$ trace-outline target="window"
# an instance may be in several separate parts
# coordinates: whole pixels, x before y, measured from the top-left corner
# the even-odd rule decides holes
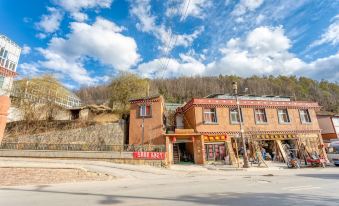
[[[256,123],[267,123],[267,119],[265,109],[254,109],[255,113],[255,119]]]
[[[217,123],[217,121],[216,108],[204,108],[203,111],[204,119],[204,123]]]
[[[139,116],[142,117],[150,117],[151,115],[151,105],[142,105],[140,106],[139,107]]]
[[[311,123],[311,119],[309,113],[310,112],[306,109],[301,109],[303,110],[299,110],[300,118],[302,123]]]
[[[0,58],[0,66],[4,66],[5,60],[4,58]]]
[[[0,74],[0,88],[2,88],[4,83],[4,76],[1,76]]]
[[[8,69],[9,65],[9,60],[6,60],[5,66],[4,67]]]
[[[289,123],[290,121],[290,120],[287,109],[278,109],[278,117],[279,123]]]
[[[6,49],[3,56],[6,60],[7,59],[8,53],[8,51]]]
[[[230,111],[231,123],[240,123],[240,119],[242,123],[243,121],[243,117],[241,108],[240,110],[240,115],[239,117],[238,109],[236,108],[231,108]],[[241,120],[240,118],[241,116]]]
[[[0,51],[0,57],[4,56],[3,55],[5,50],[3,49],[5,48],[1,48]]]

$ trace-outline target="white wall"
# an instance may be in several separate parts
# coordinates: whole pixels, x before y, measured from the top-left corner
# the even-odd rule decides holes
[[[4,82],[1,88],[0,89],[0,96],[9,96],[10,91],[12,87],[13,82],[13,78],[11,77],[5,77],[4,80]]]
[[[13,107],[11,106],[9,109],[7,120],[7,122],[11,122],[23,120],[23,113],[19,108]]]

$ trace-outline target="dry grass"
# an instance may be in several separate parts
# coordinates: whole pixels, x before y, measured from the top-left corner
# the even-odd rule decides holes
[[[100,114],[93,117],[93,121],[96,122],[102,123],[113,122],[118,122],[120,118],[119,119],[119,115],[111,113],[102,113],[104,114]]]
[[[108,175],[99,173],[89,172],[80,169],[68,168],[0,168],[0,186],[11,186],[26,185],[49,184],[65,183],[74,182],[97,181],[104,181],[111,180],[115,177]]]

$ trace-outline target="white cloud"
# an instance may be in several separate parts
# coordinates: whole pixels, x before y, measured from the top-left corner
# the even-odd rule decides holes
[[[43,55],[46,60],[44,61],[40,61],[38,62],[41,67],[51,70],[54,72],[61,74],[62,76],[66,76],[79,83],[80,84],[86,84],[90,85],[95,83],[95,79],[90,77],[90,76],[87,71],[84,67],[82,62],[81,61],[69,60],[63,57],[63,55],[51,50],[39,48],[38,51]]]
[[[60,23],[63,17],[63,13],[58,9],[53,7],[47,7],[47,9],[49,13],[48,15],[42,15],[41,19],[36,25],[38,29],[43,31],[47,33],[52,33],[58,30],[60,25]]]
[[[208,64],[208,72],[211,73],[235,74],[245,76],[249,76],[255,74],[282,74],[289,75],[303,68],[305,63],[301,60],[297,58],[291,53],[287,52],[291,45],[290,40],[284,35],[284,31],[282,27],[276,27],[272,28],[266,27],[258,27],[252,31],[243,39],[235,38],[237,39],[230,39],[227,43],[226,47],[221,49],[222,57],[218,60]]]
[[[69,13],[75,20],[80,21],[84,21],[88,18],[87,14],[83,13],[83,10],[90,9],[110,8],[111,5],[113,0],[64,0],[54,0],[54,4],[59,6]]]
[[[20,76],[38,76],[36,75],[40,74],[40,70],[38,68],[39,66],[35,63],[22,63],[18,65],[18,69],[20,74]]]
[[[168,77],[183,76],[187,76],[202,75],[205,71],[205,65],[198,60],[186,54],[180,54],[180,59],[178,60],[170,58],[165,58],[155,59],[149,62],[140,64],[136,71],[145,77],[153,78],[151,77]]]
[[[264,15],[260,14],[256,17],[256,21],[255,19],[257,25],[260,25],[266,18],[266,16]]]
[[[318,79],[325,79],[329,81],[338,82],[339,78],[339,53],[335,54],[327,57],[318,59],[308,64],[303,70],[298,73],[300,75],[304,75],[312,77]]]
[[[47,35],[43,33],[39,33],[35,35],[35,36],[40,39],[44,39],[48,36]]]
[[[202,19],[205,18],[206,14],[206,10],[212,5],[212,1],[210,0],[193,0],[195,1],[189,0],[172,0],[168,2],[169,5],[166,10],[166,16],[170,17],[171,16],[180,16],[181,21],[185,20],[188,16],[190,16]],[[184,15],[185,13],[185,16],[181,16]]]
[[[240,16],[245,14],[249,11],[253,11],[260,7],[262,5],[263,1],[264,0],[241,0],[235,7],[231,14],[235,16]]]
[[[63,58],[80,59],[87,56],[95,58],[104,64],[110,65],[116,69],[121,70],[126,70],[139,61],[139,55],[137,52],[137,46],[135,41],[133,38],[125,36],[121,33],[123,29],[110,21],[99,17],[92,26],[86,23],[75,22],[71,23],[71,33],[67,35],[67,39],[61,38],[52,38],[48,48],[61,54],[63,54]]]
[[[319,40],[314,41],[311,45],[311,47],[318,46],[327,43],[334,45],[335,45],[339,44],[339,15],[338,15],[334,17],[332,21],[333,21],[329,26],[325,32],[325,33],[322,34]]]
[[[31,48],[29,46],[25,45],[22,47],[22,49],[21,54],[26,55],[30,53],[31,52]]]
[[[98,10],[102,8],[110,8],[113,0],[53,0],[54,7],[46,7],[49,14],[45,14],[41,16],[41,20],[35,24],[38,29],[46,33],[52,33],[56,32],[59,28],[65,12],[68,12],[72,18],[79,22],[82,22],[88,19],[87,15],[84,11],[88,9],[94,9]],[[43,39],[47,37],[47,35],[43,33],[40,33],[36,35],[38,39]]]
[[[155,36],[163,44],[158,49],[168,52],[172,49],[177,46],[182,46],[186,47],[192,44],[193,41],[204,31],[204,27],[200,27],[191,34],[174,34],[170,28],[166,28],[165,24],[157,25],[156,22],[156,17],[151,14],[151,6],[149,0],[141,0],[136,3],[134,3],[130,10],[131,14],[138,18],[139,22],[136,25],[137,29],[143,32],[149,33]],[[172,33],[172,38],[170,37]],[[175,40],[177,40],[176,42],[175,44]]]
[[[204,55],[201,56],[193,51],[186,54],[181,54],[179,59],[156,59],[139,65],[136,71],[141,74],[147,77],[163,77],[205,75],[217,75],[221,74],[232,75],[238,75],[246,77],[253,75],[289,75],[308,76],[319,80],[324,79],[332,81],[338,81],[339,77],[339,53],[307,63],[297,57],[288,50],[292,47],[290,39],[287,38],[282,27],[259,27],[249,32],[244,38],[231,38],[224,47],[220,49],[221,57],[209,63],[202,63],[205,59]],[[163,68],[169,63],[166,69]]]
[[[273,56],[280,55],[280,53],[285,51],[289,49],[291,47],[291,43],[289,39],[284,35],[284,30],[280,27],[273,28],[263,27],[258,27],[252,31],[247,35],[246,42],[246,46],[251,49],[254,53],[259,54],[263,54],[269,56]]]
[[[137,46],[135,40],[132,38],[122,34],[123,28],[106,19],[98,17],[92,25],[80,22],[74,22],[70,24],[71,32],[66,37],[66,38],[54,37],[50,40],[48,48],[44,49],[39,47],[38,51],[44,56],[45,60],[39,62],[40,66],[61,74],[68,78],[72,79],[80,84],[93,84],[100,80],[91,76],[84,66],[84,61],[90,58],[118,70],[128,70],[140,60],[140,56],[137,52]]]

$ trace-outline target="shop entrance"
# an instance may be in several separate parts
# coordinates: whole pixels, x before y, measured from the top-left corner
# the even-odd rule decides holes
[[[264,160],[269,161],[284,162],[284,155],[288,155],[287,152],[289,150],[294,150],[298,149],[295,147],[297,146],[295,140],[282,140],[281,143],[282,148],[280,148],[277,142],[277,140],[258,140],[260,152]]]
[[[225,143],[205,143],[205,148],[206,156],[205,154],[206,160],[207,161],[225,161],[226,153],[226,148]]]
[[[173,160],[174,164],[194,163],[194,153],[193,142],[179,142],[173,144]]]

